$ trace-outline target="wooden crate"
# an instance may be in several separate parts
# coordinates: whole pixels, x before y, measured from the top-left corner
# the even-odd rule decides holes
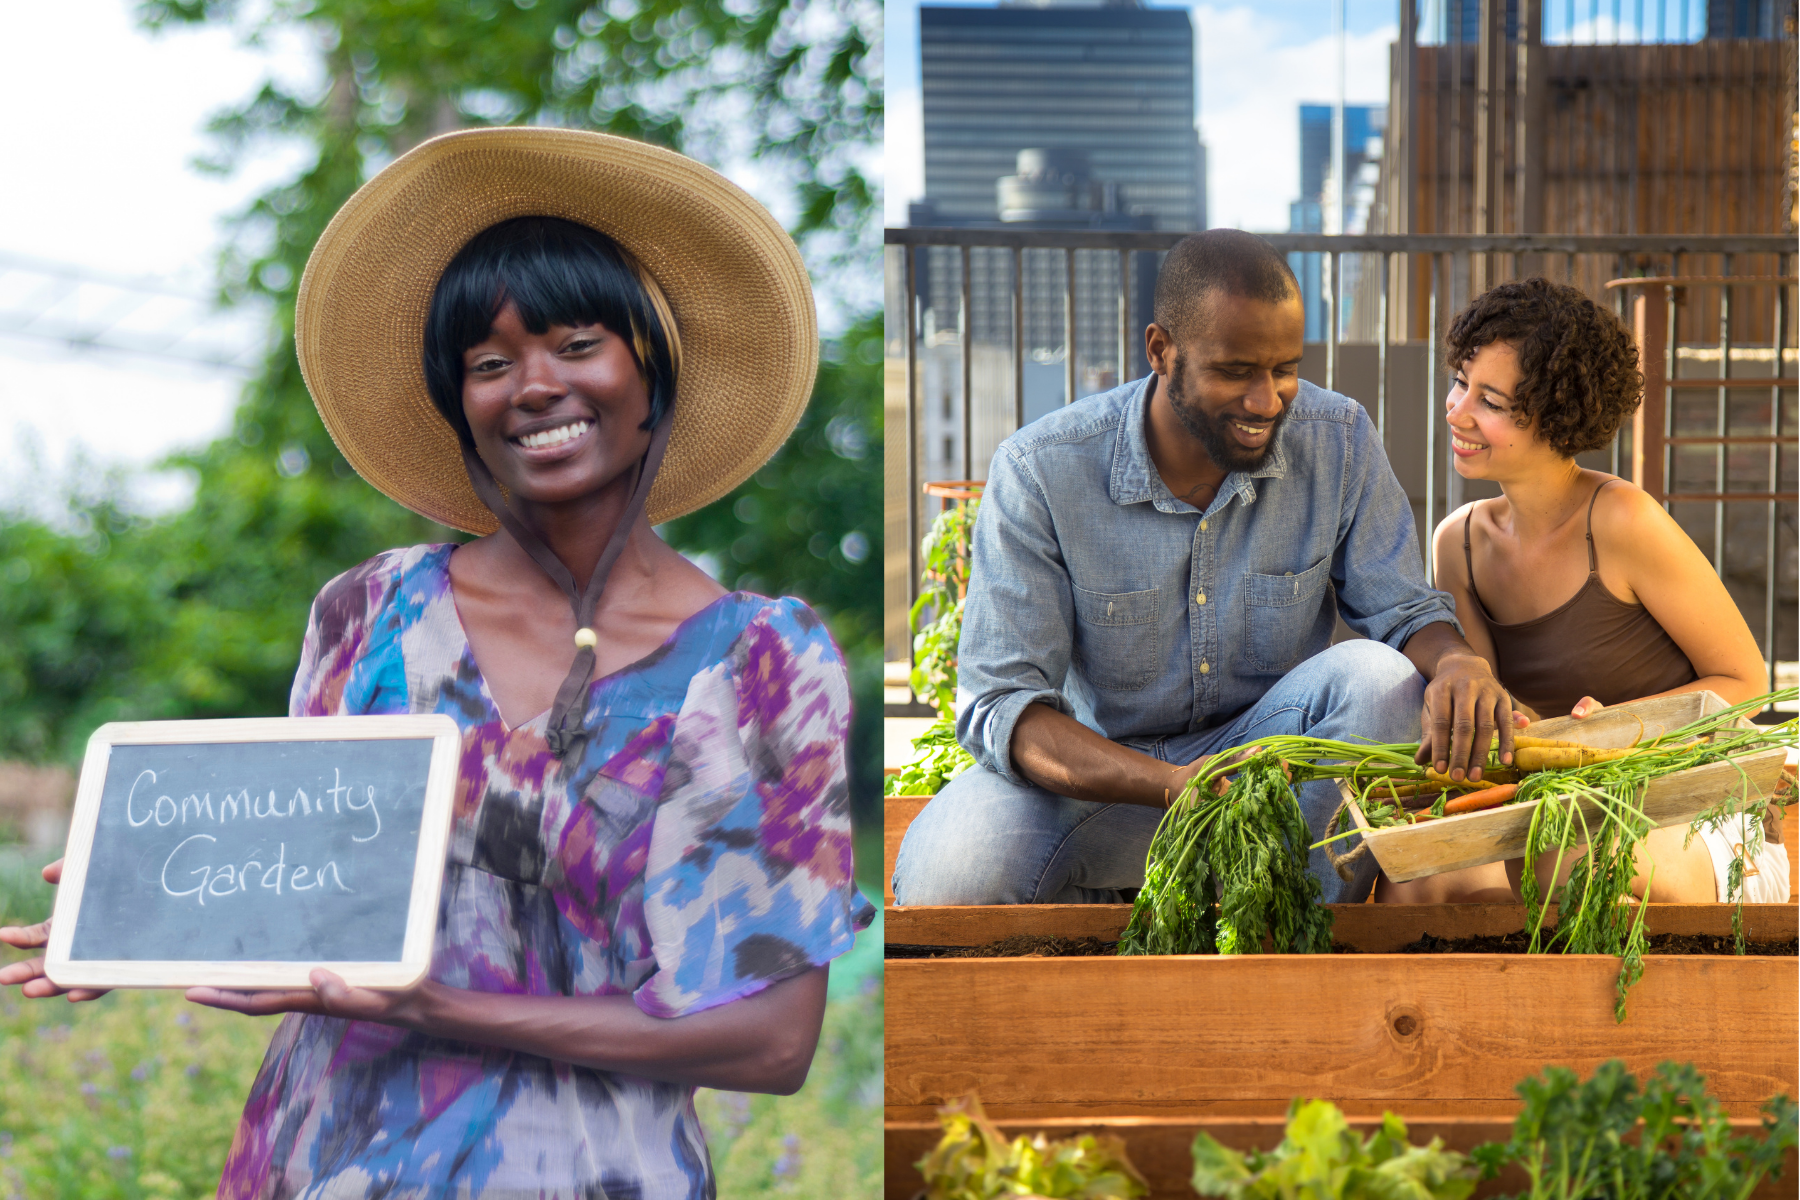
[[[1783,841],[1788,853],[1790,880],[1789,903],[1800,903],[1800,806],[1794,806],[1789,808],[1783,821]]]
[[[1006,1138],[1043,1131],[1052,1138],[1064,1138],[1086,1132],[1111,1133],[1124,1140],[1129,1157],[1150,1184],[1152,1200],[1193,1200],[1191,1146],[1196,1134],[1203,1130],[1220,1143],[1234,1149],[1273,1149],[1284,1135],[1284,1117],[1257,1118],[1117,1118],[1093,1121],[1045,1120],[996,1122]],[[912,1200],[922,1189],[922,1179],[915,1165],[938,1142],[942,1131],[936,1122],[890,1122],[885,1131],[885,1196],[890,1200]],[[1511,1118],[1406,1117],[1409,1140],[1418,1145],[1439,1137],[1447,1148],[1467,1152],[1484,1143],[1505,1141],[1511,1134]],[[1752,1194],[1754,1200],[1789,1200],[1795,1193],[1796,1155],[1789,1151],[1780,1180],[1767,1180]],[[1474,1199],[1526,1192],[1529,1185],[1523,1170],[1512,1166],[1497,1179],[1478,1184]],[[1380,1121],[1374,1118],[1351,1118],[1351,1127],[1365,1138]],[[1753,1132],[1760,1122],[1741,1118],[1733,1123]]]
[[[1515,1083],[1552,1062],[1585,1073],[1616,1056],[1641,1076],[1666,1059],[1695,1062],[1731,1115],[1749,1117],[1776,1091],[1800,1094],[1800,1000],[1794,958],[1653,956],[1630,996],[1628,1022],[1615,1025],[1612,1008],[1618,961],[1606,956],[1364,955],[890,960],[886,965],[886,1103],[890,1121],[928,1121],[939,1104],[974,1091],[997,1120],[1279,1116],[1295,1095],[1329,1098],[1354,1115],[1376,1116],[1387,1107],[1419,1117],[1506,1117],[1516,1111]],[[1000,909],[986,926],[969,910],[890,909],[885,936],[892,942],[978,945],[1015,931],[1104,936],[1123,925],[1123,908]],[[1337,907],[1340,937],[1387,947],[1426,933],[1454,937],[1521,926],[1519,906],[1370,906]],[[1651,906],[1652,930],[1728,933],[1729,906]],[[1795,908],[1773,905],[1747,907],[1752,937],[1794,937]]]
[[[1539,802],[1512,805],[1414,825],[1371,830],[1353,800],[1350,814],[1385,874],[1397,883],[1454,870],[1523,856],[1528,829]],[[1773,794],[1787,751],[1777,747],[1725,762],[1715,763],[1661,777],[1648,784],[1640,806],[1657,827],[1686,823],[1728,795],[1743,795],[1747,775],[1753,798]],[[1538,722],[1523,731],[1530,735],[1579,742],[1599,748],[1621,748],[1666,733],[1729,706],[1713,692],[1703,691],[1626,703],[1581,720],[1566,717]],[[1590,823],[1601,819],[1597,806],[1582,804]],[[1339,784],[1347,798],[1349,787]]]

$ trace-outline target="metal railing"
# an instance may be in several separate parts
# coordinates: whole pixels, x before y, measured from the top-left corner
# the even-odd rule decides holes
[[[1659,497],[1710,555],[1720,574],[1746,575],[1732,554],[1751,541],[1726,529],[1725,505],[1754,500],[1765,504],[1758,617],[1772,680],[1779,632],[1776,613],[1783,606],[1780,525],[1794,520],[1794,379],[1793,239],[1780,236],[1343,235],[1265,234],[1279,252],[1323,254],[1326,337],[1310,347],[1301,374],[1329,389],[1344,390],[1367,404],[1397,473],[1412,499],[1429,570],[1430,534],[1440,515],[1494,489],[1453,473],[1435,413],[1446,383],[1436,351],[1450,319],[1482,286],[1535,273],[1575,284],[1637,325],[1647,378],[1646,401],[1634,423],[1583,464],[1626,475]],[[1078,353],[1115,364],[1114,382],[1125,380],[1149,314],[1131,311],[1131,255],[1167,251],[1182,234],[1150,231],[1014,230],[991,228],[888,228],[884,239],[890,248],[889,357],[904,359],[905,603],[917,596],[923,491],[920,256],[934,252],[955,268],[955,292],[931,279],[931,304],[956,306],[954,328],[937,323],[937,344],[957,346],[955,413],[950,435],[959,453],[944,461],[946,477],[979,479],[994,444],[1026,420],[1025,255],[1062,257],[1061,403],[1079,399]],[[1010,345],[981,347],[991,360],[1005,354],[1011,379],[983,396],[976,382],[976,308],[983,303],[1010,308]],[[1117,255],[1119,286],[1111,298],[1077,295],[1076,254]],[[1689,447],[1713,447],[1714,474],[1709,491],[1675,488],[1674,461]],[[1090,329],[1096,306],[1108,301],[1117,318],[1113,346],[1076,346],[1078,304],[1087,303]],[[977,295],[971,282],[975,254],[1010,266],[1010,295]],[[1712,428],[1700,432],[1675,398],[1705,388],[1715,400]],[[1717,318],[1715,342],[1677,344],[1677,311],[1685,302],[1690,330]],[[1766,447],[1766,483],[1744,487],[1742,448]],[[992,418],[986,453],[977,454],[974,413],[981,404]],[[1766,411],[1738,412],[1742,392],[1760,396]],[[1717,359],[1718,367],[1703,381],[1686,369]],[[1752,303],[1732,303],[1739,288],[1759,291]],[[1699,522],[1691,508],[1711,504],[1712,521]],[[1744,373],[1767,360],[1767,375]]]

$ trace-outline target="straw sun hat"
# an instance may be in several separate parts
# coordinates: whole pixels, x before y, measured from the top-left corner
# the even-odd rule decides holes
[[[513,127],[462,131],[426,141],[381,171],[345,203],[316,244],[300,284],[295,338],[302,373],[327,429],[350,465],[383,494],[439,523],[473,533],[490,533],[499,523],[472,488],[457,437],[432,405],[420,361],[430,297],[446,265],[474,235],[499,222],[520,216],[554,216],[595,228],[628,249],[664,294],[679,332],[680,362],[672,431],[645,508],[652,524],[689,512],[730,493],[774,453],[793,430],[811,393],[818,355],[816,316],[807,273],[792,239],[759,203],[716,172],[670,150],[594,132]]]

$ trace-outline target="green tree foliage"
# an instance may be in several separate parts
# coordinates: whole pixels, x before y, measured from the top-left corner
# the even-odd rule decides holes
[[[814,261],[839,262],[868,239],[874,195],[857,163],[878,143],[880,96],[870,44],[882,9],[862,0],[813,5],[800,0],[456,0],[144,0],[137,14],[151,31],[197,24],[228,25],[249,41],[296,29],[319,47],[322,86],[311,92],[271,82],[213,123],[219,153],[206,166],[223,172],[270,142],[307,147],[304,166],[241,213],[221,266],[223,299],[268,301],[274,326],[268,359],[243,392],[231,435],[171,461],[199,478],[192,509],[154,522],[130,516],[114,488],[72,502],[70,530],[17,519],[0,531],[0,756],[75,762],[91,729],[105,720],[247,715],[283,712],[310,598],[326,580],[384,548],[457,536],[385,500],[349,469],[316,416],[292,350],[294,297],[307,254],[335,210],[372,173],[427,135],[474,124],[544,123],[594,128],[660,142],[717,163],[753,158],[788,190],[795,232]],[[797,594],[821,607],[851,661],[859,710],[857,795],[870,813],[878,790],[879,591],[876,560],[877,333],[866,320],[828,347],[811,408],[782,454],[733,496],[664,530],[681,550],[706,556],[728,584]]]
[[[727,498],[663,526],[664,537],[681,550],[705,554],[716,577],[728,588],[805,597],[824,616],[849,663],[856,711],[851,746],[853,789],[861,825],[874,832],[880,829],[881,609],[879,554],[880,356],[880,317],[876,314],[855,324],[822,361],[814,395],[794,434],[774,458]]]

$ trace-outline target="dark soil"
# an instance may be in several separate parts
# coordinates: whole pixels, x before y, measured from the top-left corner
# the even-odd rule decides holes
[[[1531,940],[1523,930],[1503,935],[1489,935],[1452,939],[1440,938],[1428,933],[1400,949],[1400,953],[1436,954],[1453,953],[1524,954]],[[1736,955],[1735,939],[1728,935],[1701,935],[1655,934],[1648,937],[1649,953],[1668,955]],[[1745,954],[1752,956],[1792,957],[1800,955],[1800,940],[1767,942],[1745,941]]]
[[[1116,956],[1118,943],[1089,937],[1071,939],[1048,935],[1015,935],[976,948],[888,943],[884,953],[887,959]],[[1399,953],[1428,954],[1465,953],[1498,954],[1524,954],[1529,944],[1529,936],[1521,930],[1502,935],[1487,935],[1450,939],[1426,933],[1412,943],[1400,948]],[[1737,952],[1731,936],[1658,934],[1648,938],[1650,954],[1675,955],[1732,955]],[[1755,956],[1792,957],[1800,955],[1800,939],[1781,942],[1746,942],[1745,954]],[[1332,954],[1362,953],[1356,947],[1334,941]]]
[[[1118,942],[1089,937],[1069,939],[1050,935],[1015,935],[978,947],[955,947],[888,943],[885,948],[885,958],[892,958],[1056,957],[1111,956],[1117,953]]]

